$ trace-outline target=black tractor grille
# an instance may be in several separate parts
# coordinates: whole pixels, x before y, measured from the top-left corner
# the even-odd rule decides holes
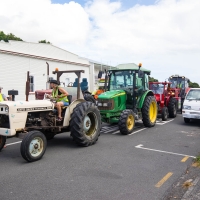
[[[113,110],[114,108],[114,101],[112,98],[111,100],[107,99],[98,99],[98,109],[101,110]]]

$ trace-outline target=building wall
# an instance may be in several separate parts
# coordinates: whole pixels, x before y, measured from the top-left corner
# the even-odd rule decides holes
[[[39,45],[41,44],[33,44],[30,52],[26,52],[26,49],[31,46],[29,43],[19,42],[19,45],[15,42],[10,44],[10,43],[5,44],[5,43],[0,42],[0,50],[4,50],[8,51],[24,53],[33,55],[37,54],[38,56],[50,58],[51,55],[55,59],[61,59],[73,62],[69,64],[50,60],[44,58],[42,59],[34,58],[23,56],[15,55],[4,53],[0,53],[0,70],[1,68],[0,77],[0,84],[3,88],[2,93],[8,96],[8,90],[14,89],[19,91],[19,95],[16,96],[16,100],[25,100],[25,85],[27,77],[27,71],[29,71],[30,75],[34,77],[34,90],[46,89],[47,73],[47,67],[46,62],[50,63],[49,64],[49,77],[56,79],[56,75],[51,74],[57,67],[60,71],[67,70],[85,70],[85,74],[82,74],[81,78],[87,78],[90,86],[91,86],[90,81],[90,66],[88,60],[80,58],[76,55],[60,49],[51,45],[49,46],[45,44]],[[75,73],[70,73],[68,74],[64,74],[60,77],[60,81],[66,83],[70,82],[74,82],[76,77]],[[34,94],[29,98],[34,100]],[[85,64],[87,66],[81,66],[81,64]],[[46,52],[49,51],[49,53]]]

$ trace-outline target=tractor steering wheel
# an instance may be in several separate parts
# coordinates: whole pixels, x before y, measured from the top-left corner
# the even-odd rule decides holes
[[[71,82],[66,86],[69,87],[73,87],[73,82]]]

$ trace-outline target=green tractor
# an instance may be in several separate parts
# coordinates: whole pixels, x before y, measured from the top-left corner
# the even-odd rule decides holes
[[[117,67],[118,68],[106,71],[105,86],[106,91],[98,96],[98,107],[100,111],[102,122],[110,123],[111,124],[118,123],[119,129],[122,135],[127,135],[134,131],[133,130],[135,126],[135,120],[142,119],[144,126],[148,127],[152,127],[155,125],[157,117],[157,103],[151,90],[149,90],[149,82],[148,77],[151,71],[143,68],[140,62],[139,66],[138,66],[133,63],[128,64],[122,64]],[[101,77],[103,72],[99,72],[98,77]]]

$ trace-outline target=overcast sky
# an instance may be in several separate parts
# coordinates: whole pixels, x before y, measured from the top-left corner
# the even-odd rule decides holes
[[[141,61],[144,68],[151,69],[153,77],[163,81],[171,75],[176,74],[184,75],[190,78],[191,81],[200,83],[200,0],[119,0],[79,0],[75,1],[63,0],[0,0],[0,29],[6,33],[12,33],[28,42],[37,42],[43,39],[49,40],[52,44],[82,56],[114,66],[121,63],[128,63],[132,62],[137,64]]]

